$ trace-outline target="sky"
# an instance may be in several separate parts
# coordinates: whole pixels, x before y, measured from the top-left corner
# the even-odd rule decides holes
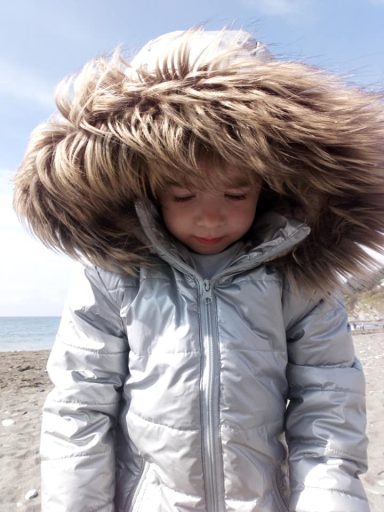
[[[130,56],[149,40],[169,31],[180,30],[202,24],[208,29],[219,29],[226,26],[248,30],[259,40],[265,42],[274,56],[279,58],[300,60],[346,76],[348,80],[369,89],[382,90],[384,81],[384,0],[124,0],[13,0],[1,2],[0,19],[0,189],[0,316],[43,316],[60,315],[73,268],[72,260],[46,248],[20,225],[12,208],[12,178],[23,156],[31,130],[55,111],[54,94],[56,84],[68,74],[76,73],[87,61],[95,56],[109,54],[119,45]]]

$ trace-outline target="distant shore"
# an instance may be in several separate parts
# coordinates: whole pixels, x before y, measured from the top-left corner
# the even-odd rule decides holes
[[[51,386],[45,370],[46,362],[49,352],[43,350],[31,352],[1,352],[0,357],[0,381],[1,397],[0,420],[0,477],[1,481],[0,508],[1,512],[40,512],[39,442],[41,409],[45,398]],[[369,452],[369,472],[362,477],[371,505],[371,512],[383,512],[384,508],[384,339],[384,333],[373,333],[369,334],[353,334],[357,353],[364,365],[367,384],[368,434],[370,439]],[[26,500],[26,494],[33,490],[37,490],[37,496]]]

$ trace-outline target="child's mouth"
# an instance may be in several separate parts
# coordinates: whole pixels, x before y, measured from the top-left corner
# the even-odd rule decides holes
[[[194,236],[195,240],[204,245],[214,245],[222,241],[223,239],[223,237],[211,238],[207,238]]]

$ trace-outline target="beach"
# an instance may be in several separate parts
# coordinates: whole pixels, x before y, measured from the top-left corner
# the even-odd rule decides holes
[[[26,511],[31,512],[40,512],[40,495],[39,442],[42,404],[50,388],[50,384],[45,369],[48,351],[37,351],[35,352],[0,352],[0,378],[1,398],[0,421],[0,477],[1,481],[0,510],[4,512]],[[371,506],[371,512],[383,512],[384,506],[384,333],[356,334],[354,338],[357,353],[361,360],[365,369],[367,385],[368,433],[370,439],[369,452],[369,472],[362,477]]]

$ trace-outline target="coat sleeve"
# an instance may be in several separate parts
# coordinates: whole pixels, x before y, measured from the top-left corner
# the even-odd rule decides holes
[[[337,297],[307,303],[304,313],[299,317],[291,315],[287,328],[289,401],[286,416],[286,436],[289,450],[290,484],[291,489],[290,512],[369,512],[369,507],[359,475],[366,470],[367,451],[364,378],[361,366],[355,355],[346,312],[342,303]],[[288,309],[301,310],[291,303]]]
[[[89,511],[112,512],[114,508],[113,504],[115,480],[114,429],[119,409],[120,395],[127,371],[127,344],[116,298],[119,288],[114,274],[107,275],[108,289],[98,270],[94,268],[80,269],[70,292],[53,348],[48,361],[48,372],[54,387],[46,400],[43,411],[41,445],[42,489],[42,512],[85,512]]]

